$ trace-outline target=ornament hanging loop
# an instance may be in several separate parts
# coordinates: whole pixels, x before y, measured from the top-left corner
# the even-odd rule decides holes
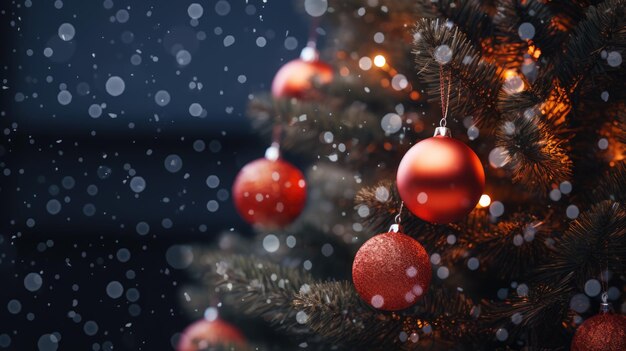
[[[602,301],[600,305],[600,312],[603,313],[607,313],[611,311],[611,306],[609,302],[608,304],[608,293],[605,291],[604,291],[601,296]]]
[[[394,224],[392,224],[389,230],[390,233],[397,233],[402,232],[401,221],[401,214],[404,206],[404,202],[402,200],[401,205],[398,213],[394,218]]]
[[[276,161],[280,156],[280,141],[282,138],[282,126],[278,123],[273,127],[272,139],[272,143],[270,147],[266,149],[265,158],[271,161]]]

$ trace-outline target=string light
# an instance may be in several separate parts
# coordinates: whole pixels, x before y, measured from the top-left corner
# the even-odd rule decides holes
[[[378,67],[384,67],[386,63],[386,58],[382,55],[376,55],[374,58],[374,65]]]
[[[489,195],[485,194],[483,194],[480,198],[478,203],[478,207],[480,208],[484,208],[489,206],[491,203],[491,199]]]

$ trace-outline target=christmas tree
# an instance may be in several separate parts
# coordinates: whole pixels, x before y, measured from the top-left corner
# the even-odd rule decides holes
[[[197,284],[183,287],[187,299],[181,302],[193,318],[225,319],[234,324],[255,324],[261,332],[246,341],[238,334],[207,346],[240,349],[437,350],[520,349],[533,350],[572,349],[617,350],[626,345],[623,317],[588,327],[595,340],[571,338],[584,321],[612,305],[616,314],[624,313],[626,258],[626,117],[623,56],[626,48],[626,0],[556,1],[529,0],[477,1],[329,0],[304,2],[303,18],[313,18],[310,43],[299,61],[287,63],[275,79],[272,91],[253,95],[247,111],[252,125],[272,146],[263,162],[247,170],[252,180],[237,180],[232,195],[243,217],[256,226],[257,234],[252,240],[226,234],[216,247],[197,249],[189,272]],[[428,192],[417,193],[396,182],[399,163],[414,145],[433,136],[437,125],[473,150],[484,170],[485,185],[468,181],[467,168],[456,184],[481,197],[469,201],[470,214],[432,219],[415,208],[428,207]],[[393,291],[396,282],[353,276],[356,255],[369,239],[388,232],[394,223],[428,254],[407,276],[423,275],[419,286],[398,309],[368,296],[356,279],[365,278],[367,287]],[[383,246],[374,246],[364,258],[383,269],[404,260],[405,250],[395,260]],[[282,192],[271,190],[271,177],[290,180],[290,186],[306,180],[307,204],[301,214],[302,190],[295,185]],[[306,165],[302,179],[289,160]],[[458,205],[456,199],[443,208],[444,212]],[[285,162],[278,170],[271,162]]]

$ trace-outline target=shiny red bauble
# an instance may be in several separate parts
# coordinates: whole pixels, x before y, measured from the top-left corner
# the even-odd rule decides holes
[[[392,311],[400,310],[410,307],[425,294],[430,284],[432,272],[428,254],[422,245],[411,237],[401,233],[389,232],[375,236],[364,243],[355,256],[352,269],[352,276],[354,285],[361,298],[371,306],[381,310]]]
[[[478,157],[469,147],[462,142],[451,137],[438,135],[419,142],[410,149],[402,159],[397,172],[397,186],[399,194],[407,208],[418,217],[429,222],[442,224],[457,221],[466,216],[475,206],[483,193],[485,180],[484,170]]]
[[[306,201],[306,184],[303,174],[296,167],[280,158],[273,160],[266,158],[261,158],[249,163],[241,169],[235,180],[232,190],[232,194],[236,208],[243,219],[249,223],[264,229],[274,229],[283,227],[292,222],[299,216],[303,209]]]
[[[586,320],[577,329],[571,344],[571,351],[611,351],[626,350],[626,316],[605,312],[601,313]]]
[[[235,346],[241,348],[246,347],[246,341],[243,335],[237,328],[226,322],[219,319],[211,321],[203,319],[192,324],[184,330],[178,342],[177,351],[198,351],[210,349],[214,347]]]
[[[272,86],[272,95],[276,98],[295,98],[304,100],[313,99],[319,95],[314,89],[314,85],[321,85],[330,83],[333,78],[333,70],[331,66],[317,59],[306,60],[299,58],[289,62],[280,68],[273,79]]]

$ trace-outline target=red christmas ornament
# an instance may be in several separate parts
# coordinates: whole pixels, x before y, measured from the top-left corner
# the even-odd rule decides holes
[[[241,348],[246,347],[246,341],[243,335],[237,328],[226,322],[219,319],[211,321],[203,319],[192,324],[184,330],[177,346],[177,351],[199,351],[209,349],[210,347],[223,346],[228,346],[232,345]]]
[[[571,344],[571,351],[621,351],[626,350],[626,316],[614,314],[604,310],[603,312],[586,320],[577,329]]]
[[[359,295],[365,302],[378,309],[389,311],[401,310],[410,307],[426,293],[430,283],[432,273],[428,254],[420,243],[408,236],[399,232],[399,227],[391,227],[390,232],[377,235],[365,242],[358,251],[353,262],[352,275],[354,285]]]
[[[412,147],[403,157],[397,171],[397,186],[400,196],[409,210],[414,214],[424,220],[434,223],[447,223],[460,220],[474,208],[483,192],[485,180],[484,170],[478,157],[469,147],[462,142],[449,136],[448,129],[438,127],[435,136],[421,141]]]
[[[303,174],[294,166],[279,157],[277,146],[273,146],[268,149],[265,158],[261,158],[251,162],[242,168],[235,180],[232,191],[235,206],[241,216],[249,223],[265,229],[273,229],[283,227],[292,222],[299,216],[304,207],[306,199],[306,184]]]
[[[295,98],[304,100],[316,98],[316,93],[312,89],[315,84],[327,84],[331,82],[333,78],[333,68],[329,65],[319,60],[316,50],[312,47],[308,47],[303,50],[300,58],[290,61],[279,69],[274,78],[272,84],[272,95],[276,98]]]

